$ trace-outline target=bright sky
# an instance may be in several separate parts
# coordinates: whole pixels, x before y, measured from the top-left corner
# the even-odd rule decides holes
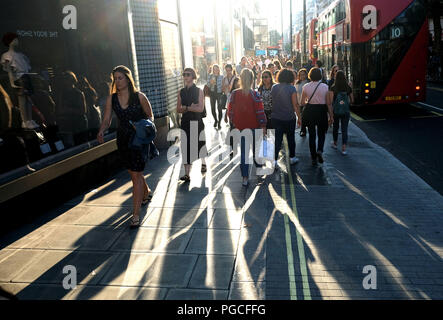
[[[273,1],[265,0],[258,0],[261,7],[262,15],[269,20],[269,25],[270,29],[277,29],[280,33],[281,27],[281,7],[280,5],[282,1],[284,9],[283,11],[284,17],[284,22],[285,24],[289,23],[289,12],[290,0],[277,0]],[[293,14],[299,11],[303,11],[303,0],[292,0],[293,10]],[[250,0],[252,4],[253,1],[254,0]]]

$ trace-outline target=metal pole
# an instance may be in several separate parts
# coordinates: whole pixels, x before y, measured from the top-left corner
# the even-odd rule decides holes
[[[284,49],[284,38],[283,21],[283,0],[281,0],[281,26],[282,38],[281,36],[282,43],[281,48],[282,46],[282,52]]]
[[[290,55],[292,59],[293,49],[293,33],[292,16],[292,0],[288,0],[290,1]]]
[[[215,49],[217,65],[218,63],[220,66],[220,61],[221,59],[219,50],[220,50],[219,38],[218,29],[218,23],[217,12],[216,8],[217,2],[215,1],[211,4],[213,5],[214,21],[214,35]]]
[[[306,62],[306,35],[307,31],[306,24],[306,0],[303,0],[303,49],[302,60],[302,64],[305,64]]]

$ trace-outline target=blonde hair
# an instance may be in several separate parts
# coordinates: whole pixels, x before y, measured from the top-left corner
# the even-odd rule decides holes
[[[254,77],[253,73],[250,69],[246,68],[242,70],[240,76],[240,87],[242,91],[245,95],[249,94],[250,91],[252,87]]]
[[[218,68],[219,74],[220,76],[221,74],[221,69],[219,65],[218,64],[214,64],[212,67],[212,74],[215,74],[215,72],[214,68]]]

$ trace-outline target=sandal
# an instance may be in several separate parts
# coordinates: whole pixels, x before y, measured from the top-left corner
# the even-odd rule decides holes
[[[202,164],[201,167],[201,173],[206,173],[207,172],[207,168],[206,164]]]
[[[142,200],[142,205],[145,205],[151,201],[153,196],[152,192],[153,191],[149,192],[147,197]]]
[[[134,218],[136,217],[132,216],[131,221],[130,229],[134,229],[140,227],[140,217]]]
[[[189,175],[185,175],[181,177],[180,180],[185,182],[189,182],[190,180],[190,179]]]

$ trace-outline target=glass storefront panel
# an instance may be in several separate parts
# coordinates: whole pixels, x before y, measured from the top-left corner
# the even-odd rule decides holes
[[[96,0],[92,1],[74,0],[3,0],[0,15],[0,33],[2,38],[0,76],[0,148],[2,156],[0,167],[0,174],[72,148],[95,140],[101,121],[110,85],[110,74],[114,66],[122,64],[131,67],[127,5],[127,1],[113,0]],[[115,118],[108,134],[115,130],[116,124]]]
[[[162,21],[160,22],[162,42],[166,82],[166,95],[168,110],[168,114],[175,128],[179,126],[178,119],[178,114],[176,113],[177,95],[179,89],[183,87],[182,76],[182,72],[183,68],[181,59],[181,55],[178,26],[175,24]]]

